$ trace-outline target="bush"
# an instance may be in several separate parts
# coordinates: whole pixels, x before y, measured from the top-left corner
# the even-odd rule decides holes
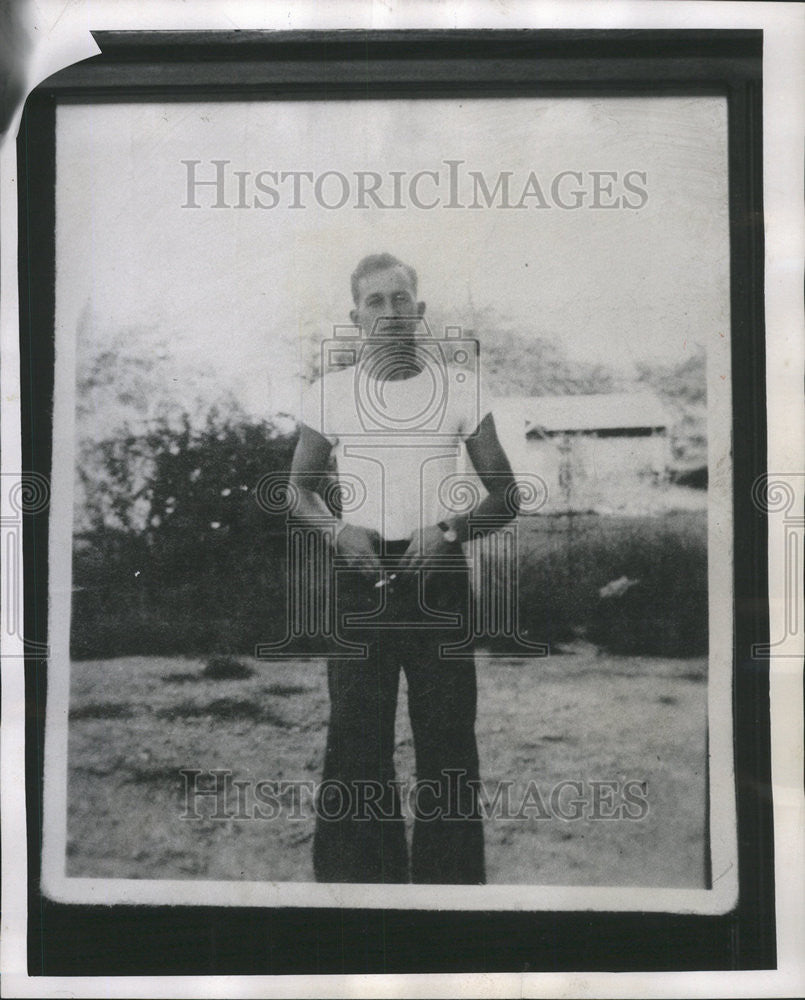
[[[554,646],[580,636],[616,653],[675,656],[704,654],[708,646],[708,612],[706,520],[705,512],[672,512],[663,517],[611,517],[586,514],[524,518],[518,521],[519,556],[518,601],[520,636]],[[623,577],[630,583],[622,592],[603,597],[600,592],[609,583]],[[516,648],[502,639],[496,648]]]
[[[599,599],[589,623],[588,638],[614,652],[680,656],[706,654],[708,646],[708,600],[706,512],[679,512],[655,521],[621,526],[616,563],[611,580],[623,574],[639,582],[620,596]]]
[[[124,451],[99,445],[99,453],[108,456],[107,475],[93,508],[98,514],[94,528],[74,540],[74,584],[71,649],[74,658],[143,654],[250,652],[256,643],[265,640],[277,608],[285,605],[285,518],[283,512],[269,513],[258,504],[255,491],[262,475],[287,471],[296,440],[294,434],[282,434],[271,424],[250,422],[241,416],[211,414],[204,430],[194,431],[186,424],[177,431],[163,423],[139,438],[132,438]],[[139,521],[130,515],[132,482],[137,479],[137,499],[146,511]]]

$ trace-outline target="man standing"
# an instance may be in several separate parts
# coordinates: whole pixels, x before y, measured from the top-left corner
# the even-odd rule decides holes
[[[466,638],[471,610],[468,572],[461,545],[470,536],[498,527],[517,513],[516,490],[509,462],[499,443],[491,413],[480,403],[477,358],[464,342],[438,342],[419,333],[426,304],[417,300],[417,272],[388,253],[364,257],[351,277],[354,307],[349,316],[361,333],[344,368],[326,373],[308,392],[290,479],[296,498],[294,516],[316,529],[330,513],[317,492],[325,469],[335,461],[338,476],[357,485],[358,502],[346,506],[335,533],[335,572],[330,584],[341,634],[364,647],[366,655],[328,660],[328,683],[331,711],[314,843],[314,871],[319,882],[401,882],[482,884],[485,880],[482,826],[478,801],[479,766],[475,735],[476,681],[474,658]],[[405,671],[416,761],[415,820],[410,867],[393,761],[399,670]],[[456,482],[462,444],[488,494],[460,514],[449,500],[450,486]],[[445,344],[454,347],[452,358],[445,355]],[[451,642],[460,652],[445,652]]]

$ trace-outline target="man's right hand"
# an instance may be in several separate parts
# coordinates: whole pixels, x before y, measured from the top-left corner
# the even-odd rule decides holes
[[[381,566],[377,551],[380,536],[375,532],[365,528],[345,523],[339,530],[335,544],[335,550],[338,555],[346,559],[349,567],[362,570],[365,577],[375,580],[381,569]]]

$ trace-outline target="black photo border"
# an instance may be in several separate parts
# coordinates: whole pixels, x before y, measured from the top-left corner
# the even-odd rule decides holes
[[[604,95],[722,95],[728,102],[734,553],[733,719],[738,831],[739,902],[732,912],[718,916],[630,912],[471,912],[390,910],[76,905],[52,902],[40,890],[45,703],[47,695],[47,661],[32,654],[25,661],[29,975],[176,975],[738,970],[776,968],[768,662],[752,656],[752,647],[768,642],[767,515],[752,503],[752,486],[766,470],[766,437],[762,167],[762,30],[416,31],[192,32],[93,32],[102,54],[58,72],[35,89],[26,104],[18,139],[22,469],[51,476],[54,369],[55,262],[55,114],[59,102],[329,98]],[[33,644],[47,642],[48,584],[48,509],[23,515],[25,638]]]

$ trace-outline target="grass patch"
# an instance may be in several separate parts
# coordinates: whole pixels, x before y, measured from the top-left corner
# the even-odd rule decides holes
[[[310,688],[302,685],[276,683],[262,688],[263,692],[270,695],[281,697],[286,697],[303,694],[311,690]]]
[[[71,720],[102,719],[116,719],[129,718],[134,715],[133,709],[127,704],[111,702],[94,702],[72,708],[69,714]]]
[[[235,657],[224,655],[215,655],[209,659],[202,673],[203,679],[214,680],[235,680],[248,679],[254,676],[255,671]]]
[[[160,709],[156,714],[161,718],[173,721],[180,719],[203,718],[226,721],[243,720],[259,723],[266,723],[281,728],[289,728],[291,724],[267,707],[242,699],[220,698],[206,704],[186,702]]]
[[[172,766],[141,766],[135,765],[127,768],[125,776],[121,780],[122,784],[154,785],[164,787],[183,788],[183,778],[178,769]]]

